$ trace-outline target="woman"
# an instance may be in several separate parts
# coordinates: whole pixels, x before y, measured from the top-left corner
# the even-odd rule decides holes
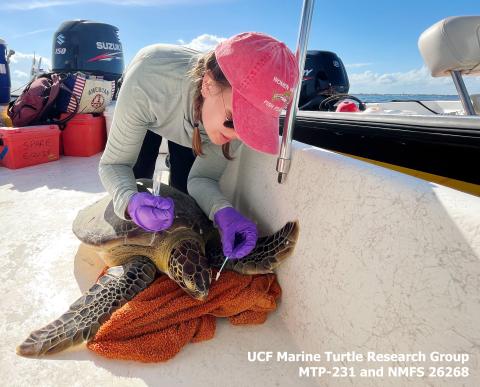
[[[278,152],[278,130],[279,114],[286,106],[298,81],[298,67],[295,57],[285,44],[265,34],[248,32],[236,35],[219,44],[212,53],[202,54],[185,47],[170,45],[153,45],[140,50],[126,70],[118,98],[106,148],[100,161],[99,172],[103,185],[112,196],[115,213],[123,219],[130,219],[147,231],[161,231],[171,226],[174,218],[174,204],[171,199],[137,192],[133,167],[136,163],[148,130],[158,134],[176,144],[191,147],[197,156],[190,171],[187,184],[188,192],[220,230],[224,255],[232,259],[239,259],[251,252],[257,241],[256,225],[233,208],[220,191],[218,182],[224,171],[228,161],[232,159],[230,152],[238,153],[242,143],[258,151],[274,154]]]

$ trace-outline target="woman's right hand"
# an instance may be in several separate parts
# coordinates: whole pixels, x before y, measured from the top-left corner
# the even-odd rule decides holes
[[[133,195],[129,202],[127,210],[134,223],[135,223],[143,229],[147,231],[155,232],[167,229],[172,225],[174,218],[174,201],[169,197],[155,196],[146,192],[141,192]]]

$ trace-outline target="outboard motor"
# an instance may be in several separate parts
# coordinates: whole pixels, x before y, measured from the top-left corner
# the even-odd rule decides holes
[[[7,53],[7,46],[6,42],[2,39],[0,39],[0,105],[5,105],[10,102],[11,82]]]
[[[318,110],[322,101],[328,97],[338,94],[347,94],[349,90],[349,83],[348,76],[342,61],[335,53],[327,51],[312,51],[307,51],[303,77],[300,94],[299,105],[299,110]]]
[[[98,76],[102,76],[106,80],[114,80],[116,83],[123,73],[124,67],[123,49],[119,39],[118,28],[108,24],[100,23],[88,20],[74,20],[64,22],[59,28],[54,35],[52,54],[52,67],[54,72],[58,72],[71,73],[79,71],[84,73]]]

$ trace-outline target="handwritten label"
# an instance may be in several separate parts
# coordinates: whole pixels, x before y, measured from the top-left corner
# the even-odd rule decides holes
[[[50,138],[44,138],[42,139],[31,139],[27,140],[22,143],[22,156],[23,160],[39,160],[37,161],[46,160],[53,160],[58,158],[57,154],[58,152],[53,151],[52,147],[57,144]]]

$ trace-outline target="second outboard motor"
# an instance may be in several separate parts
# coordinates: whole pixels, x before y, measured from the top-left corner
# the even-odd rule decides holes
[[[108,24],[95,22],[88,20],[74,20],[63,22],[54,35],[52,54],[52,71],[57,72],[72,73],[77,71],[98,76],[103,76],[104,79],[118,81],[122,74],[124,69],[124,65],[123,50],[120,41],[117,27]]]
[[[342,61],[335,53],[327,51],[313,51],[309,50],[307,52],[299,100],[299,110],[319,110],[320,103],[328,97],[338,94],[347,94],[349,90],[349,83],[348,76]]]
[[[10,101],[11,82],[8,62],[7,51],[7,46],[4,40],[0,39],[0,105],[7,105]]]

